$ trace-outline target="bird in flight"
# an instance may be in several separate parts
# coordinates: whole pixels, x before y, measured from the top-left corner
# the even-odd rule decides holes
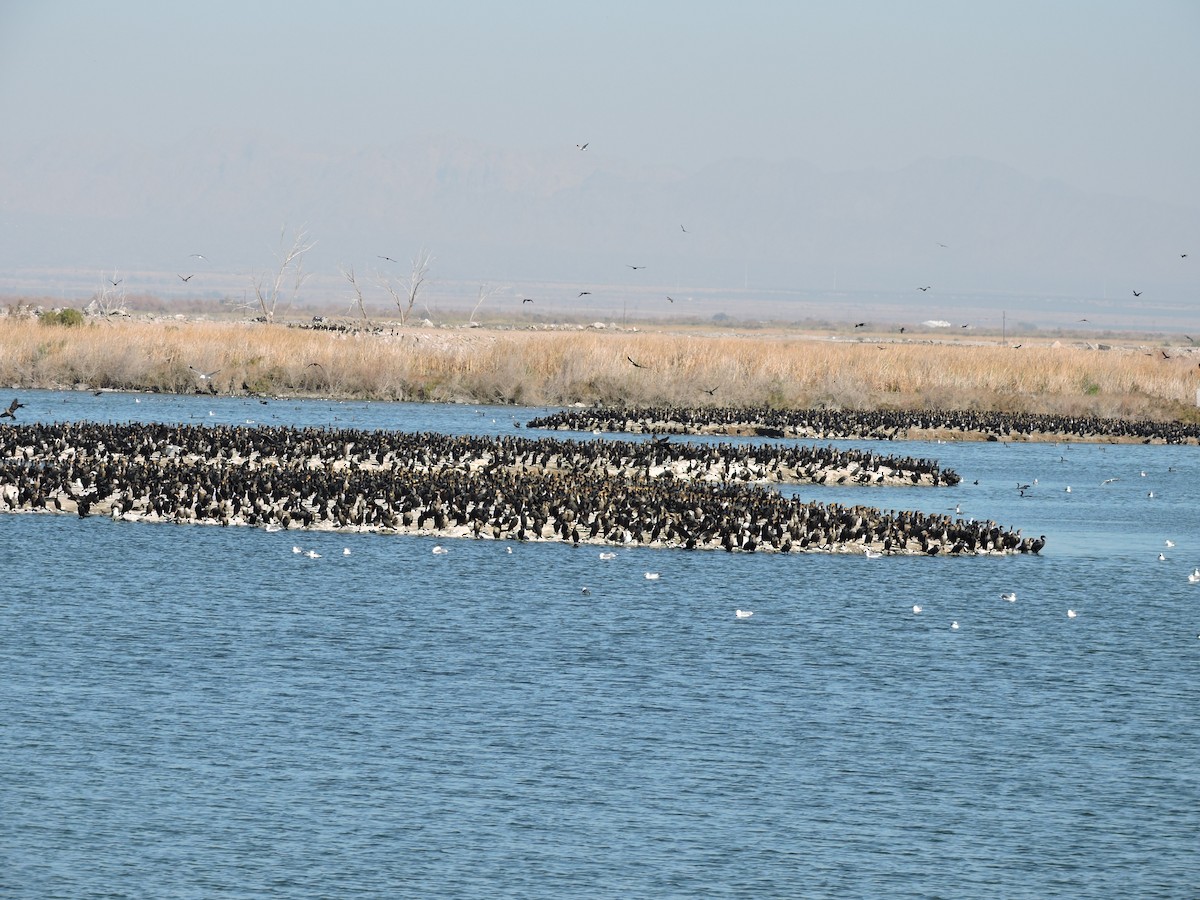
[[[186,276],[179,274],[178,276],[182,281],[186,283],[190,281],[194,276],[195,274]]]
[[[634,367],[641,368],[645,368],[646,366],[638,363],[631,358],[631,357],[627,355],[627,359]]]
[[[945,243],[938,242],[938,246],[942,248],[948,248],[948,245],[944,244]]]
[[[861,322],[854,325],[854,328],[859,328],[864,327],[866,323],[865,322]]]
[[[918,287],[917,289],[923,292],[927,291],[932,288],[930,287],[932,286],[926,286],[922,287]]]
[[[687,229],[681,223],[681,231],[684,233],[688,233]]]
[[[1183,253],[1179,256],[1181,256],[1181,258],[1187,258],[1189,254],[1187,253]]]
[[[11,418],[15,420],[15,414],[18,409],[24,407],[26,404],[21,403],[18,399],[14,398],[7,410],[0,412],[0,418]]]
[[[671,303],[673,303],[675,302],[673,298],[669,296],[667,296],[667,300]]]
[[[122,283],[123,279],[119,279],[113,280],[114,279],[109,279],[110,285],[111,283],[114,287]]]
[[[208,258],[202,254],[196,253],[192,253],[194,254],[190,254],[190,258],[195,258],[203,260],[207,262]]]
[[[711,389],[700,388],[701,390],[711,396],[714,396],[716,391],[719,387],[719,385]]]
[[[576,145],[577,149],[581,151],[586,151],[588,147],[590,142],[584,142],[586,143]]]
[[[1139,297],[1144,293],[1136,290],[1133,290],[1132,292],[1135,297]]]
[[[397,261],[390,257],[382,255],[377,255],[377,258],[379,258],[389,262],[396,263]]]
[[[222,370],[217,370],[208,373],[204,373],[194,367],[189,365],[189,369],[194,372],[200,381],[208,381]]]
[[[523,298],[522,301],[523,304],[528,303],[534,302],[532,298]]]
[[[580,297],[589,295],[592,293],[589,291],[582,291],[577,295]]]
[[[635,265],[627,264],[627,268],[628,267],[634,270],[644,269],[647,266],[643,265]]]

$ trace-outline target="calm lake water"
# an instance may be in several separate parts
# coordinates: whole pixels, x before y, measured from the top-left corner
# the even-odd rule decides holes
[[[874,448],[937,459],[964,477],[957,488],[799,489],[804,496],[898,508],[953,511],[1048,536],[1042,557],[949,559],[625,550],[602,562],[595,547],[139,524],[43,515],[0,516],[0,896],[33,897],[1196,897],[1200,891],[1200,587],[1186,578],[1200,563],[1200,450],[1194,447],[892,443]],[[22,420],[258,422],[502,434],[543,410],[23,392]]]

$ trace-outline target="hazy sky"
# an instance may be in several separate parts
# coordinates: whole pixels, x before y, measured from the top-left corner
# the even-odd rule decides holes
[[[10,147],[57,138],[145,146],[220,131],[254,130],[299,143],[317,140],[376,145],[432,134],[452,134],[511,149],[538,149],[580,143],[630,161],[696,167],[728,157],[805,160],[827,170],[901,167],[923,157],[977,156],[1083,188],[1200,207],[1200,5],[1194,0],[995,2],[705,2],[425,2],[207,2],[0,0],[0,121]]]

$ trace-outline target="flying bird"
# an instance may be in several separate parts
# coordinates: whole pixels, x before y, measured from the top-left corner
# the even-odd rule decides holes
[[[1135,297],[1139,297],[1144,293],[1136,290],[1133,290],[1132,292]]]
[[[948,245],[944,244],[945,243],[938,242],[938,246],[942,248],[948,248]]]
[[[866,323],[865,322],[855,323],[854,328],[860,328],[864,327]]]
[[[186,276],[179,274],[178,277],[185,283],[190,281],[194,276],[194,274]]]
[[[390,257],[382,255],[377,255],[377,258],[394,263],[399,262]]]
[[[189,369],[197,376],[200,381],[208,381],[222,370],[217,370],[208,373],[204,373],[194,367],[189,365]]]
[[[932,288],[930,287],[932,286],[922,286],[924,287],[919,286],[917,289],[923,292],[927,291]]]
[[[681,223],[681,231],[684,233],[688,233],[686,227],[684,227]]]
[[[18,399],[14,398],[7,410],[0,412],[0,418],[11,418],[15,420],[15,414],[17,410],[25,406],[25,404],[21,403]]]
[[[667,296],[667,300],[671,303],[673,304],[675,302],[673,298],[669,296]]]
[[[716,391],[719,387],[719,385],[711,389],[700,388],[701,390],[711,396],[714,396]]]
[[[200,259],[205,261],[209,261],[207,257],[202,254],[196,253],[192,253],[194,254],[190,254],[190,258],[195,258]]]
[[[523,298],[522,301],[523,304],[528,303],[534,302],[532,298]]]
[[[588,147],[590,142],[584,142],[586,143],[576,145],[577,149],[581,151],[585,151]]]
[[[647,266],[643,265],[637,265],[625,264],[630,268],[634,270],[644,269]]]
[[[906,330],[906,328],[902,326],[899,330],[900,335],[901,334],[904,334]]]
[[[123,282],[123,279],[118,279],[114,280],[109,278],[109,281],[114,287],[118,285]]]
[[[634,366],[638,368],[646,368],[646,366],[638,363],[631,358],[631,357],[627,355],[627,360]]]
[[[592,294],[591,293],[590,291],[582,291],[577,295],[580,297],[588,295]]]

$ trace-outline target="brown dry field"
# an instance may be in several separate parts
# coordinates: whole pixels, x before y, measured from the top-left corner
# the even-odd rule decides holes
[[[186,392],[211,388],[195,372],[215,372],[210,385],[217,393],[560,406],[574,404],[811,407],[866,409],[961,409],[1199,422],[1200,346],[1124,341],[1107,345],[1081,339],[1057,341],[1034,337],[954,339],[941,334],[822,333],[779,327],[740,331],[727,327],[650,324],[628,329],[572,327],[520,329],[506,325],[419,327],[384,326],[374,331],[333,331],[258,322],[112,317],[69,328],[19,316],[0,316],[0,383],[16,391],[29,388]]]

